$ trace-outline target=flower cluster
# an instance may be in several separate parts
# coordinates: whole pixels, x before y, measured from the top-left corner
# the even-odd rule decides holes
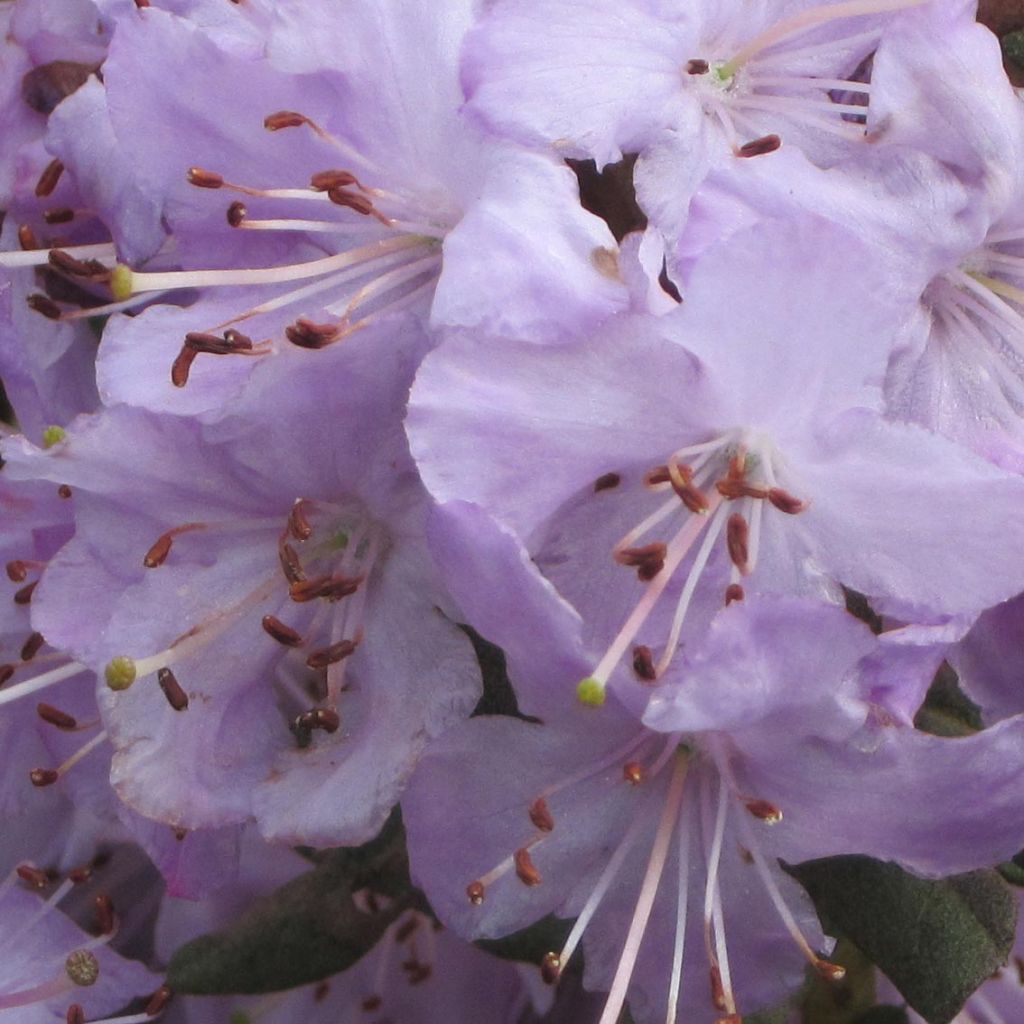
[[[809,974],[836,985],[846,973],[790,865],[861,854],[933,880],[1011,861],[1024,843],[1024,104],[1005,76],[999,45],[967,0],[5,0],[0,71],[0,372],[9,408],[2,449],[0,542],[6,563],[0,698],[0,1024],[98,1020],[460,1022],[735,1024],[792,1000]],[[186,943],[236,920],[258,896],[299,893],[316,850],[367,845],[401,808],[413,890],[362,877],[348,908],[372,938],[337,979],[221,988],[218,999],[172,999],[161,968]],[[914,727],[940,668],[981,717],[955,738]],[[1003,1024],[1024,1006],[1013,965],[973,996],[964,1020]],[[528,968],[485,953],[526,929],[547,943]],[[503,697],[481,662],[504,658]]]

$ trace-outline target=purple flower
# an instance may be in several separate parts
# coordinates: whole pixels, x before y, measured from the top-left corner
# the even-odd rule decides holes
[[[599,711],[578,706],[572,691],[586,659],[584,639],[595,595],[581,620],[552,592],[513,537],[470,504],[452,503],[435,516],[431,533],[456,598],[470,611],[472,624],[504,649],[526,720],[475,717],[439,739],[426,754],[403,801],[414,873],[443,919],[467,936],[502,935],[549,913],[578,918],[565,947],[545,960],[545,973],[555,978],[582,938],[589,986],[611,990],[601,1022],[614,1022],[627,994],[636,1020],[706,1019],[772,1004],[799,984],[802,957],[826,977],[839,977],[805,898],[776,864],[854,851],[894,860],[931,875],[994,862],[1017,848],[1022,797],[1014,763],[1024,724],[1017,719],[965,741],[940,740],[901,725],[868,700],[859,666],[878,643],[864,626],[836,607],[783,598],[724,609],[660,684],[646,684],[646,700],[609,701]],[[954,769],[963,788],[952,798],[945,784]]]
[[[159,980],[139,963],[124,959],[107,946],[117,932],[117,918],[109,902],[99,907],[99,935],[88,935],[58,908],[76,885],[72,877],[65,878],[45,897],[32,889],[46,889],[50,883],[47,873],[25,863],[0,883],[0,1018],[7,1024],[37,1024],[87,1020],[99,1022],[115,1019],[107,1016],[137,997],[152,994]],[[151,1019],[149,1014],[115,1018],[122,1024]]]
[[[399,322],[367,332],[314,362],[292,351],[286,374],[256,373],[237,416],[205,431],[195,421],[117,408],[73,424],[63,445],[45,454],[12,442],[6,471],[71,482],[77,496],[77,536],[51,561],[34,602],[34,620],[47,637],[108,678],[101,702],[115,755],[111,782],[127,804],[150,817],[184,828],[220,827],[256,817],[267,835],[294,842],[360,842],[376,833],[426,740],[473,707],[480,684],[468,641],[440,609],[448,607],[420,537],[428,504],[406,450],[399,422],[408,383],[425,343],[414,323]]]
[[[158,249],[151,213],[161,211],[173,233],[155,265],[144,270],[120,265],[111,282],[115,299],[142,301],[182,289],[199,289],[198,299],[185,310],[162,305],[109,326],[97,370],[103,397],[180,413],[219,413],[255,364],[250,358],[212,359],[208,355],[263,356],[293,344],[310,349],[335,344],[399,308],[414,308],[437,324],[478,325],[549,340],[566,324],[593,325],[629,302],[616,270],[614,240],[604,223],[581,208],[574,176],[560,161],[486,139],[461,119],[455,62],[470,5],[448,6],[442,19],[416,5],[395,1],[354,7],[341,22],[329,4],[282,5],[268,43],[272,61],[223,49],[193,24],[153,9],[121,21],[104,68],[104,84],[79,101],[90,105],[89,130],[82,131],[83,109],[51,128],[51,143],[103,210],[126,260],[135,264]],[[141,191],[144,209],[125,199],[124,183]],[[172,126],[162,133],[138,133],[142,121]],[[242,330],[251,344],[235,344]]]
[[[548,579],[576,607],[590,606],[585,635],[594,657],[587,698],[597,700],[616,677],[626,687],[634,674],[619,667],[644,647],[638,674],[657,678],[669,667],[681,639],[698,636],[715,609],[750,592],[812,594],[841,601],[840,583],[885,602],[907,622],[923,613],[973,613],[1018,591],[1020,575],[1016,531],[1022,482],[922,429],[888,422],[877,412],[887,349],[898,326],[867,252],[820,221],[766,225],[736,234],[697,265],[682,308],[656,320],[625,318],[583,341],[543,349],[503,339],[501,375],[490,371],[495,341],[474,335],[451,337],[423,363],[412,396],[408,424],[414,455],[435,498],[472,500],[515,529]]]

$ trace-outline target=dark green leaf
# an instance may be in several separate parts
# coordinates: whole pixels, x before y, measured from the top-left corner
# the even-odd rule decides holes
[[[573,921],[558,918],[553,915],[549,915],[529,926],[499,939],[482,939],[477,941],[476,945],[488,952],[505,959],[539,964],[546,953],[561,949],[567,938],[572,926]]]
[[[892,980],[909,1004],[931,1024],[948,1024],[972,992],[1006,960],[1013,942],[1016,922],[1016,904],[1012,892],[996,871],[980,871],[937,881],[916,878],[895,865],[856,855],[813,861],[787,868],[807,889],[829,934],[847,937]]]
[[[849,940],[841,939],[829,960],[846,968],[846,976],[838,981],[828,981],[812,971],[801,1002],[801,1024],[852,1024],[867,1009],[875,1004],[875,967]]]
[[[177,992],[197,995],[266,993],[317,981],[349,968],[373,947],[388,926],[410,905],[422,906],[420,895],[409,885],[403,833],[399,817],[394,814],[380,836],[363,847],[317,853],[317,866],[259,902],[225,930],[196,938],[176,951],[168,969],[168,984]],[[363,910],[353,901],[353,893],[368,885],[392,898],[387,909]]]
[[[1024,851],[1022,851],[1009,861],[999,865],[998,871],[1006,881],[1015,886],[1024,887]]]
[[[852,1024],[910,1024],[904,1008],[895,1006],[876,1006],[858,1017]]]
[[[980,709],[961,691],[956,673],[949,665],[944,663],[938,671],[921,708],[915,717],[915,728],[938,736],[955,737],[973,734],[982,728]]]
[[[1024,68],[1024,29],[1005,34],[1000,40],[1003,54],[1006,59],[1019,67]]]

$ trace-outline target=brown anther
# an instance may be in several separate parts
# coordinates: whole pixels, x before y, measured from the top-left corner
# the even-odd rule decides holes
[[[814,966],[817,973],[825,980],[831,982],[838,982],[843,980],[846,975],[846,968],[841,965],[820,958],[815,961]]]
[[[433,971],[432,965],[416,963],[409,970],[409,974],[408,981],[411,986],[416,986],[430,979]]]
[[[94,905],[97,917],[97,926],[101,935],[108,935],[114,931],[116,920],[112,898],[108,894],[100,893],[94,897]]]
[[[35,888],[42,889],[48,885],[50,880],[46,872],[38,868],[28,864],[22,864],[17,867],[16,872],[18,876],[23,881]]]
[[[623,776],[624,780],[632,785],[638,785],[645,781],[647,777],[647,772],[645,767],[641,762],[635,761],[629,761],[623,767]]]
[[[743,587],[737,583],[732,583],[727,586],[725,593],[725,605],[727,606],[736,601],[743,601],[745,598],[745,592]]]
[[[60,319],[62,314],[59,306],[52,300],[46,296],[39,293],[30,294],[26,299],[27,305],[34,311],[49,319],[56,320]]]
[[[395,932],[395,940],[399,943],[403,943],[413,935],[419,929],[419,920],[414,915],[405,921]]]
[[[543,957],[540,966],[542,980],[549,985],[555,984],[559,979],[562,967],[560,957],[555,952],[546,952]]]
[[[101,263],[95,260],[80,260],[72,256],[67,252],[61,249],[52,249],[48,255],[48,262],[50,266],[68,275],[86,278],[91,278],[108,274],[110,270]]]
[[[363,1000],[362,1004],[362,1009],[366,1012],[373,1012],[377,1010],[382,1006],[383,1000],[379,995],[372,995]]]
[[[787,514],[795,515],[807,509],[808,503],[798,498],[781,488],[773,487],[767,492],[767,499],[774,507]]]
[[[69,223],[75,219],[75,210],[69,207],[56,207],[44,212],[43,217],[45,223],[49,225]]]
[[[368,197],[359,193],[350,192],[343,188],[334,187],[328,190],[327,194],[330,201],[336,205],[351,209],[358,214],[366,216],[374,212],[374,205]]]
[[[466,894],[469,901],[472,905],[477,906],[481,905],[484,901],[485,895],[485,887],[480,881],[474,881],[469,884],[466,889]]]
[[[268,614],[262,618],[261,624],[264,631],[276,641],[287,647],[299,647],[304,640],[299,633],[273,616]]]
[[[551,813],[546,800],[542,797],[538,797],[530,806],[529,811],[529,817],[533,825],[540,831],[547,833],[553,831],[555,824],[553,816]]]
[[[643,581],[648,581],[654,578],[663,568],[668,546],[660,541],[641,546],[617,550],[614,554],[614,559],[618,564],[636,568],[638,577]]]
[[[737,500],[745,495],[746,486],[743,481],[728,477],[716,481],[715,488],[722,496],[728,500]]]
[[[771,153],[779,149],[782,144],[781,138],[776,134],[770,134],[743,144],[736,149],[736,156],[742,158],[750,158]]]
[[[180,388],[187,384],[192,364],[198,354],[195,350],[185,346],[181,350],[172,365],[170,377],[173,385]]]
[[[703,75],[708,73],[710,69],[709,61],[702,59],[691,59],[686,62],[685,68],[688,75]]]
[[[294,548],[285,542],[280,542],[279,547],[279,558],[283,573],[290,586],[306,581],[306,576],[301,566],[298,555]]]
[[[621,481],[620,473],[610,472],[604,474],[597,479],[594,484],[594,491],[599,492],[617,487]]]
[[[58,159],[53,159],[42,172],[35,186],[35,195],[41,198],[50,196],[56,187],[64,170],[64,164]]]
[[[18,228],[17,234],[19,245],[22,250],[37,250],[39,246],[38,240],[31,226],[26,224],[21,224]]]
[[[637,645],[633,650],[633,659],[632,664],[634,672],[638,679],[644,682],[652,682],[656,680],[657,676],[653,655],[650,647],[646,645]]]
[[[187,838],[189,830],[183,827],[173,827],[172,832],[176,841],[181,842]]]
[[[695,514],[706,514],[710,506],[708,499],[702,491],[692,483],[692,472],[687,467],[679,466],[671,466],[669,470],[669,481],[673,490],[689,511]]]
[[[85,1016],[83,1008],[80,1004],[72,1004],[67,1008],[66,1019],[66,1024],[85,1024]],[[145,0],[145,1],[148,6],[148,0]]]
[[[290,597],[294,602],[302,603],[322,597],[334,601],[339,600],[356,592],[363,580],[363,576],[347,577],[339,575],[319,577],[311,580],[305,580],[291,584],[289,590]]]
[[[226,219],[229,226],[237,228],[242,224],[247,215],[247,208],[243,202],[236,200],[229,205],[226,212]]]
[[[77,720],[72,716],[46,703],[39,703],[36,710],[40,719],[47,723],[65,731],[70,731],[77,728]]]
[[[319,1003],[324,1002],[330,991],[330,982],[325,980],[318,983],[314,990],[314,1002]]]
[[[188,183],[199,188],[212,189],[218,189],[224,186],[224,179],[222,175],[199,167],[190,167],[187,171],[186,176]]]
[[[341,327],[336,324],[318,324],[304,317],[300,317],[285,329],[285,334],[288,340],[298,347],[315,350],[325,347],[335,341],[341,335]]]
[[[172,709],[176,711],[182,711],[187,709],[189,705],[189,697],[179,683],[171,670],[165,667],[158,670],[157,679],[159,685]]]
[[[351,185],[359,186],[358,180],[350,171],[339,170],[327,170],[314,173],[310,180],[310,187],[314,190],[319,192],[328,191],[333,188],[344,188]]]
[[[775,824],[781,821],[783,816],[780,808],[766,800],[756,799],[752,799],[745,802],[746,809],[755,817],[768,824]]]
[[[10,664],[0,665],[0,686],[6,684],[14,674],[16,667]]]
[[[328,708],[316,708],[313,712],[314,728],[318,728],[330,734],[336,732],[340,726],[340,717],[336,710]]]
[[[26,605],[30,603],[35,589],[39,581],[34,581],[15,592],[13,599],[16,604],[22,605]]]
[[[91,879],[93,872],[91,865],[86,865],[77,867],[68,872],[68,877],[75,885],[79,885],[83,884]]]
[[[733,513],[728,517],[726,529],[726,539],[728,552],[733,565],[743,574],[747,574],[749,570],[749,526],[743,515],[739,513]]]
[[[717,964],[712,964],[709,970],[712,1002],[716,1010],[721,1011],[726,1011],[728,1007],[726,1002],[724,990],[722,982],[720,969]]]
[[[203,332],[191,332],[185,335],[185,347],[199,353],[203,353],[215,355],[230,355],[242,351],[249,351],[253,347],[251,339],[239,332],[225,332],[224,336],[219,336]]]
[[[68,499],[72,497],[72,489],[67,484],[62,484],[58,486],[58,496],[62,499]]]
[[[308,123],[309,119],[300,113],[292,111],[278,111],[265,117],[263,124],[265,129],[272,131],[277,131],[285,128],[298,127]]]
[[[56,770],[50,769],[39,768],[31,770],[29,775],[32,785],[38,788],[43,788],[51,785],[57,782],[60,776]]]
[[[296,499],[291,509],[288,518],[288,528],[293,537],[300,541],[305,541],[312,535],[313,529],[307,517],[307,510],[312,504],[306,499]]]
[[[13,560],[6,563],[6,572],[8,577],[12,582],[19,583],[23,582],[27,577],[28,568],[24,562],[20,560]]]
[[[539,885],[543,879],[533,862],[529,850],[524,847],[516,850],[514,854],[515,873],[522,883],[531,887]]]
[[[173,996],[172,990],[166,984],[160,986],[153,994],[145,1007],[144,1012],[150,1016],[156,1016],[160,1014],[170,1002]]]
[[[651,469],[644,476],[644,485],[649,487],[670,482],[670,474],[667,466],[659,466]]]
[[[167,532],[162,535],[157,539],[144,556],[143,563],[145,567],[151,569],[156,568],[164,564],[170,552],[173,541],[173,533]]]
[[[314,669],[322,669],[339,662],[350,656],[356,649],[357,645],[355,641],[346,639],[310,653],[306,660],[307,667]]]

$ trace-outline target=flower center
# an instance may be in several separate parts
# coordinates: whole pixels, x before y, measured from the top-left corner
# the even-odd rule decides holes
[[[711,441],[678,449],[667,461],[646,473],[643,486],[650,493],[667,495],[665,501],[613,545],[612,557],[618,564],[634,569],[646,589],[591,673],[578,684],[578,696],[583,704],[595,706],[603,703],[608,682],[628,650],[632,649],[634,674],[643,682],[654,683],[664,675],[675,655],[688,610],[716,545],[722,542],[729,558],[729,579],[723,595],[726,604],[745,598],[742,580],[753,572],[758,561],[763,513],[766,505],[787,515],[799,514],[808,504],[778,484],[782,460],[770,439],[745,430],[733,430]],[[686,573],[666,641],[656,661],[650,646],[635,641],[676,574]],[[675,531],[668,542],[648,539],[657,528],[675,520]]]

